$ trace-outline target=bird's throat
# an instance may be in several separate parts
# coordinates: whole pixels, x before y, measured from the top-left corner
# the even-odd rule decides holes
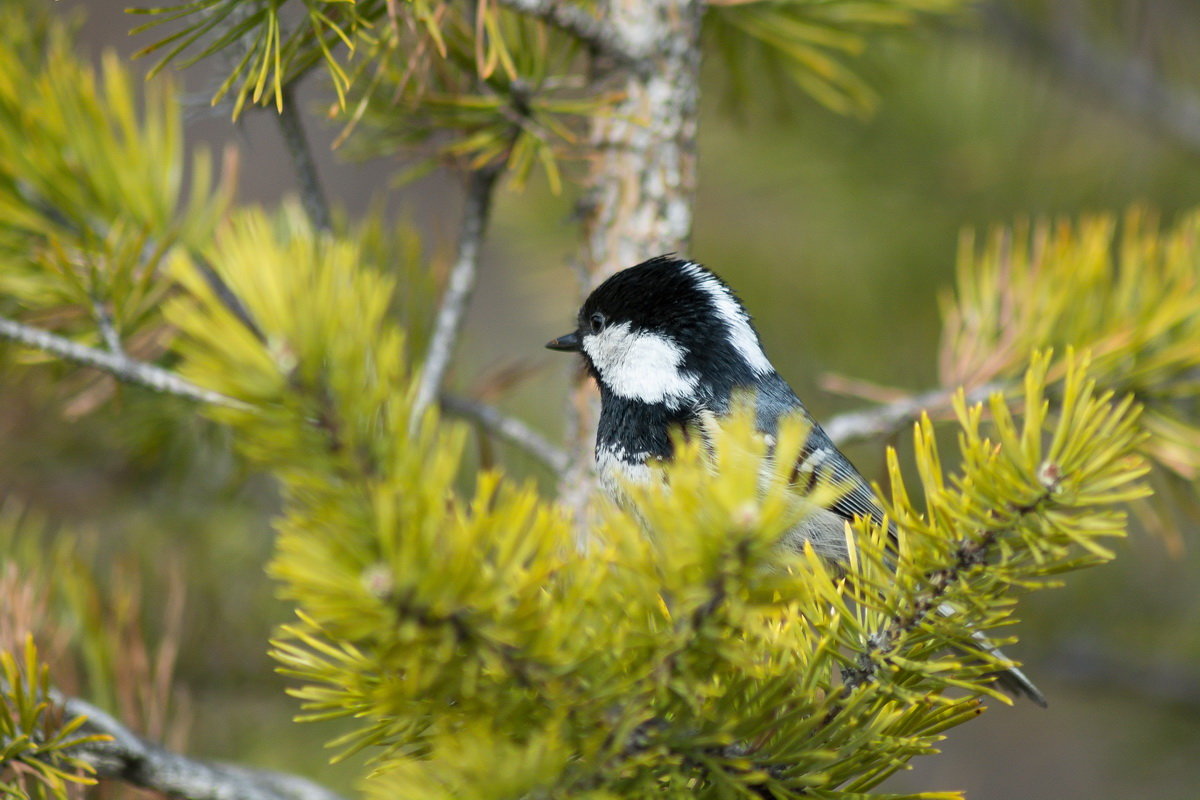
[[[632,465],[640,465],[653,458],[667,459],[672,456],[671,430],[685,424],[691,415],[690,407],[676,408],[660,403],[646,403],[621,397],[602,389],[602,408],[597,430],[596,452],[598,458],[602,456]]]

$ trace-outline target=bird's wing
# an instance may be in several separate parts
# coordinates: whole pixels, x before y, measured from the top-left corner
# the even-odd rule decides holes
[[[833,485],[844,490],[828,508],[845,520],[852,521],[858,517],[870,518],[878,521],[882,519],[882,510],[874,492],[857,470],[832,442],[820,427],[815,425],[795,467],[795,482],[809,492],[818,485]]]
[[[766,433],[774,433],[781,417],[801,413],[813,427],[793,472],[793,482],[803,489],[810,490],[818,485],[830,484],[843,488],[844,492],[828,508],[841,518],[852,522],[856,517],[868,517],[878,520],[882,519],[882,511],[874,492],[869,485],[829,438],[788,385],[776,372],[762,378],[756,387],[757,397],[758,427]]]
[[[773,432],[781,415],[800,411],[812,422],[812,430],[793,472],[793,482],[806,491],[828,482],[845,490],[829,507],[830,519],[823,520],[817,513],[797,531],[801,539],[812,542],[819,552],[837,563],[845,561],[844,537],[832,521],[837,519],[852,521],[858,516],[881,520],[883,512],[875,493],[855,468],[838,449],[782,380],[766,386],[759,399],[759,426],[765,430]],[[1039,689],[1015,666],[995,673],[997,686],[1014,696],[1025,696],[1044,708],[1047,700]],[[980,632],[973,632],[975,646],[1004,659],[1004,655]],[[957,613],[952,606],[942,603],[938,612],[949,617]],[[889,524],[889,533],[894,545],[896,534],[894,526]]]

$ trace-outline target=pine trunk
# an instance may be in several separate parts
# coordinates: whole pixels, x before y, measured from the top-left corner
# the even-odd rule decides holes
[[[696,140],[699,87],[701,4],[695,0],[609,0],[609,20],[635,52],[648,54],[642,67],[620,65],[612,77],[621,98],[610,113],[593,118],[591,144],[595,156],[587,185],[584,260],[594,285],[618,270],[667,251],[683,251],[690,235],[696,180]]]

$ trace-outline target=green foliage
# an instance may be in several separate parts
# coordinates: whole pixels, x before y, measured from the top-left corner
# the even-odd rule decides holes
[[[364,66],[371,64],[372,73],[362,83],[343,135],[355,157],[377,157],[416,147],[432,153],[402,177],[410,179],[445,161],[474,169],[502,165],[513,184],[522,186],[537,167],[541,169],[555,193],[561,188],[561,159],[582,156],[577,145],[586,118],[606,112],[608,96],[589,97],[584,93],[573,40],[539,22],[489,4],[478,24],[460,13],[445,13],[436,43],[424,32],[391,27],[383,31]]]
[[[222,51],[233,50],[229,73],[211,99],[215,106],[231,90],[235,99],[233,115],[236,119],[247,102],[275,105],[282,110],[284,87],[305,74],[312,66],[323,62],[340,98],[349,86],[344,60],[338,51],[344,45],[352,54],[360,37],[385,15],[390,4],[384,0],[307,0],[295,4],[283,0],[194,0],[173,6],[129,9],[129,13],[153,15],[153,19],[131,31],[136,34],[178,22],[178,28],[162,39],[143,48],[137,55],[142,56],[165,50],[152,73],[179,59],[183,68]],[[288,6],[299,8],[300,24],[288,27]],[[415,0],[409,4],[428,17],[428,0]]]
[[[1148,470],[1136,452],[1145,438],[1132,397],[1116,402],[1112,391],[1098,392],[1087,361],[1067,353],[1064,381],[1052,391],[1060,396],[1053,414],[1047,394],[1050,354],[1035,355],[1025,375],[1020,424],[998,392],[990,398],[991,431],[983,428],[983,406],[966,407],[961,391],[955,403],[961,428],[959,446],[962,462],[952,481],[945,480],[931,422],[925,417],[915,431],[916,460],[925,502],[919,511],[905,486],[894,452],[888,461],[894,489],[889,511],[900,529],[896,562],[881,553],[873,561],[874,574],[854,579],[854,598],[867,612],[868,659],[858,661],[869,672],[892,671],[902,685],[908,672],[961,671],[954,661],[939,663],[935,653],[949,638],[960,651],[977,652],[978,646],[963,631],[990,630],[1008,623],[1013,607],[1006,599],[1015,591],[1054,585],[1055,574],[1108,561],[1115,555],[1101,543],[1104,538],[1124,535],[1126,517],[1119,507],[1149,494],[1142,480]],[[970,621],[963,629],[958,618],[925,613],[945,602]],[[887,654],[905,648],[916,663],[892,662]],[[892,583],[899,584],[899,604],[885,599]]]
[[[104,344],[94,318],[103,314],[123,337],[143,336],[132,343],[135,352],[158,353],[153,324],[167,285],[161,278],[161,268],[176,247],[197,247],[207,240],[226,206],[231,185],[214,189],[210,159],[202,149],[193,158],[187,197],[183,191],[185,176],[180,104],[173,87],[160,81],[151,82],[139,110],[131,77],[112,52],[105,56],[100,74],[77,58],[67,29],[60,21],[41,25],[20,9],[9,6],[0,11],[0,23],[6,32],[6,46],[0,49],[0,269],[0,292],[72,332],[84,331],[83,342]]]
[[[943,298],[945,323],[940,364],[944,385],[975,385],[991,381],[1008,382],[1019,377],[1027,353],[1036,348],[1075,346],[1093,353],[1092,372],[1104,385],[1134,397],[1144,408],[1142,424],[1149,435],[1143,449],[1162,470],[1161,481],[1172,475],[1192,485],[1200,475],[1200,427],[1195,423],[1200,406],[1200,273],[1196,242],[1200,234],[1200,214],[1186,214],[1165,231],[1146,210],[1129,211],[1120,226],[1113,215],[1094,216],[1075,223],[1063,222],[996,230],[981,247],[968,234],[960,246],[957,293]],[[1057,363],[1051,373],[1061,373],[1065,365]]]
[[[133,33],[175,24],[174,32],[140,51],[139,55],[165,51],[152,74],[175,60],[183,67],[228,50],[226,76],[212,97],[214,105],[231,92],[235,119],[248,103],[283,105],[285,88],[322,62],[342,108],[350,107],[340,142],[357,130],[353,152],[360,156],[393,155],[399,147],[432,146],[437,159],[425,159],[404,177],[410,178],[447,159],[473,168],[508,163],[508,172],[519,186],[539,167],[556,193],[561,185],[561,160],[581,156],[575,145],[582,122],[607,111],[611,97],[587,86],[576,40],[539,20],[504,9],[499,3],[457,4],[427,0],[304,0],[294,3],[272,1],[199,0],[175,6],[130,10],[155,17]],[[709,9],[709,34],[738,84],[780,74],[836,112],[866,114],[875,103],[871,90],[841,59],[861,53],[872,33],[913,26],[924,17],[962,10],[966,0],[841,0],[837,2],[774,1],[717,3]]]
[[[15,650],[24,637],[31,636],[41,643],[42,659],[52,666],[56,690],[71,695],[85,695],[96,704],[118,715],[131,727],[157,740],[181,740],[187,720],[171,716],[180,695],[173,681],[185,595],[176,564],[138,562],[130,552],[115,553],[90,531],[74,529],[53,529],[41,515],[9,501],[0,505],[0,594],[6,601],[0,608],[0,650]],[[160,607],[143,599],[152,594],[152,575],[160,573],[166,586]]]
[[[384,235],[378,220],[344,235],[316,232],[292,206],[277,214],[227,210],[201,161],[191,204],[179,210],[181,146],[170,88],[153,90],[141,123],[126,76],[110,61],[100,84],[70,56],[61,33],[13,24],[17,42],[1,75],[20,75],[23,62],[37,65],[36,80],[0,79],[0,199],[4,292],[28,308],[93,313],[111,303],[121,333],[148,326],[165,303],[186,376],[242,403],[210,412],[233,429],[243,454],[276,474],[285,496],[273,573],[299,619],[279,632],[274,651],[310,719],[349,718],[353,731],[333,744],[343,755],[369,751],[377,769],[365,784],[369,796],[862,797],[916,755],[934,752],[943,731],[979,714],[999,658],[980,636],[1013,621],[1013,593],[1050,585],[1057,574],[1110,559],[1104,540],[1125,530],[1118,506],[1143,496],[1141,446],[1165,461],[1162,414],[1179,412],[1193,385],[1192,327],[1191,232],[1161,250],[1158,236],[1133,237],[1121,256],[1132,265],[1104,307],[1124,324],[1079,307],[1080,290],[1103,293],[1111,233],[1052,253],[1085,275],[1049,278],[1032,269],[1015,281],[1009,253],[964,279],[954,364],[989,365],[988,377],[1025,378],[1021,420],[996,396],[990,419],[959,401],[961,469],[947,476],[928,421],[915,431],[920,486],[909,491],[892,458],[894,544],[879,527],[860,524],[843,568],[780,546],[788,531],[832,497],[800,495],[787,479],[806,432],[797,421],[785,425],[771,451],[744,409],[714,434],[710,449],[680,440],[677,459],[649,486],[627,488],[639,508],[637,519],[609,508],[582,552],[566,511],[499,473],[464,474],[465,427],[441,421],[435,408],[412,424],[415,375],[408,332],[423,325],[420,288],[400,302],[390,253],[405,252],[409,270],[420,261],[414,239]],[[156,22],[180,22],[164,60],[244,49],[219,94],[280,104],[287,84],[322,60],[341,94],[357,81],[333,47],[368,48],[377,68],[357,102],[381,150],[453,132],[439,152],[474,168],[504,164],[521,179],[539,162],[552,180],[578,120],[599,110],[567,93],[574,51],[547,29],[485,3],[474,27],[440,3],[398,6],[423,24],[413,31],[378,22],[389,4],[304,2],[304,23],[285,33],[280,2],[198,1],[158,12]],[[917,10],[942,10],[954,3],[746,3],[714,9],[716,36],[756,43],[811,92],[840,111],[865,107],[864,87],[829,54],[855,51],[866,28],[911,23]],[[44,722],[45,673],[28,654],[25,672],[3,662],[13,731]],[[1094,367],[1073,356],[1028,358],[1033,347],[1080,342],[1096,351]],[[400,134],[370,115],[389,96],[412,127]],[[58,750],[33,753],[31,738],[4,742],[11,751],[49,765],[68,745],[60,732]],[[1144,424],[1133,401],[1096,390],[1089,373],[1150,405]],[[1016,298],[1038,297],[1018,334],[1010,333]],[[238,300],[234,305],[196,263],[199,252]],[[1165,291],[1143,287],[1133,274],[1155,268]],[[52,142],[53,148],[20,147],[24,137]]]
[[[0,652],[0,744],[0,795],[23,800],[68,800],[68,784],[90,785],[95,783],[90,765],[70,753],[71,749],[84,744],[109,740],[107,736],[81,735],[76,732],[86,721],[85,716],[62,721],[49,700],[49,668],[40,661],[31,635],[26,640],[23,659],[19,660],[9,651]]]
[[[423,351],[436,309],[429,299],[436,296],[436,271],[429,266],[437,261],[427,252],[421,237],[411,221],[406,219],[394,220],[386,215],[383,205],[379,204],[367,212],[360,222],[338,224],[337,230],[346,232],[340,238],[357,248],[359,262],[378,272],[388,274],[404,290],[393,293],[390,317],[405,328],[408,348]],[[313,235],[308,224],[292,211],[285,211],[283,216],[294,221],[299,229],[293,231],[292,236]]]
[[[699,444],[683,442],[663,481],[628,489],[637,498],[638,520],[610,508],[586,551],[577,550],[567,513],[497,473],[461,476],[464,430],[429,411],[410,428],[413,378],[402,333],[386,315],[393,281],[357,260],[353,244],[298,233],[251,212],[237,217],[219,236],[212,262],[242,300],[263,336],[243,330],[205,282],[181,264],[180,279],[190,292],[170,306],[188,377],[249,405],[211,411],[234,427],[243,451],[277,473],[286,499],[272,571],[300,615],[276,640],[274,655],[299,684],[306,719],[351,718],[356,729],[332,744],[344,755],[369,749],[377,768],[365,789],[378,797],[413,791],[445,797],[578,796],[861,796],[915,755],[932,752],[943,731],[978,714],[998,659],[976,636],[1012,621],[1012,591],[1039,588],[1060,572],[1106,561],[1102,538],[1122,533],[1125,518],[1113,507],[1142,495],[1138,419],[1133,404],[1096,391],[1077,358],[1052,389],[1044,356],[1029,369],[1021,423],[995,398],[989,434],[980,409],[961,407],[963,467],[947,477],[927,422],[918,429],[918,465],[926,506],[918,511],[896,469],[892,514],[902,530],[894,552],[879,529],[862,528],[844,571],[777,545],[787,531],[831,497],[801,497],[786,479],[806,432],[798,422],[784,426],[773,459],[744,411],[714,435],[711,458]],[[1051,415],[1047,392],[1060,397]]]
[[[409,74],[431,68],[430,54],[448,59],[465,30],[471,59],[478,57],[479,76],[488,78],[499,64],[511,79],[516,77],[517,66],[529,53],[545,51],[512,28],[514,16],[487,2],[469,8],[439,0],[305,0],[196,0],[175,6],[129,9],[130,13],[153,15],[154,19],[133,29],[135,35],[165,26],[175,30],[137,53],[140,57],[164,51],[151,74],[174,62],[184,68],[220,53],[228,55],[226,76],[211,98],[214,106],[232,92],[234,119],[248,103],[283,107],[285,88],[322,63],[342,106],[346,104],[348,92],[363,72],[374,73],[373,85],[380,79],[379,62],[383,51],[406,66],[401,71]],[[539,22],[528,25],[538,27],[543,38],[546,32]]]
[[[206,150],[197,149],[186,168],[180,98],[170,81],[148,80],[144,101],[139,103],[131,74],[112,53],[105,55],[99,75],[78,56],[68,27],[62,21],[7,7],[0,12],[7,39],[0,51],[0,264],[0,305],[17,307],[45,327],[56,328],[83,343],[107,348],[103,327],[110,323],[127,353],[149,361],[163,355],[169,340],[160,312],[174,285],[168,274],[172,261],[207,259],[218,223],[230,213],[236,170],[227,168],[220,184],[214,185],[212,163]],[[339,224],[355,242],[356,257],[394,272],[411,290],[396,297],[392,312],[421,338],[431,312],[425,299],[433,293],[433,282],[411,223],[385,223],[381,204],[356,224]],[[306,237],[316,236],[295,214],[281,216],[280,226],[297,225]]]
[[[865,115],[871,112],[878,100],[868,84],[843,62],[864,52],[868,36],[885,31],[913,27],[924,17],[960,12],[969,5],[965,0],[728,0],[709,5],[706,30],[732,81],[732,91],[740,98],[749,94],[750,85],[779,74],[836,113]]]

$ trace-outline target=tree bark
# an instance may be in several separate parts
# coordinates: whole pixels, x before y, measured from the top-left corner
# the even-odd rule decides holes
[[[593,156],[582,203],[584,241],[581,260],[586,278],[581,288],[582,297],[611,274],[658,254],[686,251],[691,231],[697,176],[696,164],[701,26],[704,4],[698,0],[603,0],[599,9],[626,51],[637,55],[634,61],[614,61],[599,54],[595,60],[596,85],[620,95],[610,112],[593,118],[589,137]],[[598,402],[594,388],[581,372],[575,377],[568,408],[568,449],[573,458],[560,487],[564,499],[577,510],[583,508],[590,490]]]
[[[607,71],[621,97],[610,113],[594,117],[589,141],[595,154],[587,184],[583,261],[592,280],[586,291],[616,271],[661,253],[685,249],[690,235],[696,180],[696,146],[702,4],[696,0],[608,0],[606,7],[609,21],[631,50],[645,55],[634,64],[611,66]]]

